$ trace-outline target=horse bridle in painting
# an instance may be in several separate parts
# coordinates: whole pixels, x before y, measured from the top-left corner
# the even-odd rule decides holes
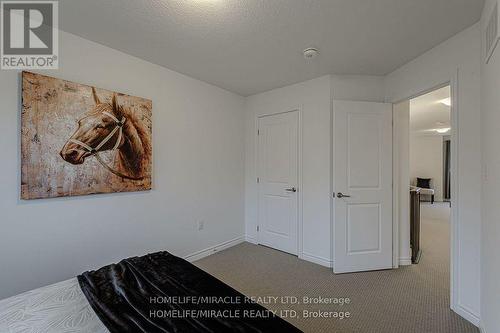
[[[120,120],[112,114],[106,111],[101,112],[115,121],[116,125],[112,131],[94,148],[83,142],[79,140],[71,138],[69,141],[82,147],[86,149],[91,155],[96,157],[99,163],[112,173],[122,178],[133,180],[143,180],[145,177],[134,177],[126,175],[112,168],[104,162],[101,158],[99,154],[101,148],[118,132],[118,137],[115,144],[111,150],[117,150],[122,140],[123,134],[123,127],[127,119],[124,117]]]

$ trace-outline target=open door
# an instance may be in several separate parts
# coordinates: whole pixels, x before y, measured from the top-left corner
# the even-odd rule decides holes
[[[334,101],[334,147],[335,151],[334,194],[334,273],[341,273],[386,269],[392,268],[392,246],[393,242],[392,223],[392,104],[366,102]]]

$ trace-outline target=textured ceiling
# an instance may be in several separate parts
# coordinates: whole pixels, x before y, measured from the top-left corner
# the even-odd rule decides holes
[[[412,133],[419,135],[442,135],[433,130],[437,128],[451,128],[450,116],[451,108],[440,102],[451,97],[450,86],[445,87],[413,99],[410,102],[410,129]],[[444,135],[449,135],[449,132]]]
[[[243,95],[248,95],[327,74],[354,74],[383,75],[388,73],[479,20],[484,0],[60,0],[60,23],[61,29]],[[301,50],[311,46],[319,48],[320,56],[312,62],[305,61]]]

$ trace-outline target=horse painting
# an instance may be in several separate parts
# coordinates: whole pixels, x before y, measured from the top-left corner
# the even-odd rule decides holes
[[[151,138],[151,101],[141,98],[130,96],[23,71],[22,151],[21,199],[30,199],[102,193],[149,190],[151,186],[152,153]]]

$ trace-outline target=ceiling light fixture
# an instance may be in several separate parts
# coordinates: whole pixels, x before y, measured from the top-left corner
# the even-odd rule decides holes
[[[451,98],[446,98],[440,101],[438,102],[446,106],[451,106]]]
[[[319,53],[318,49],[314,48],[308,48],[303,51],[304,58],[308,60],[316,58],[319,54]]]
[[[440,134],[448,133],[447,132],[451,129],[449,128],[438,128],[440,129],[435,129],[436,132]]]

